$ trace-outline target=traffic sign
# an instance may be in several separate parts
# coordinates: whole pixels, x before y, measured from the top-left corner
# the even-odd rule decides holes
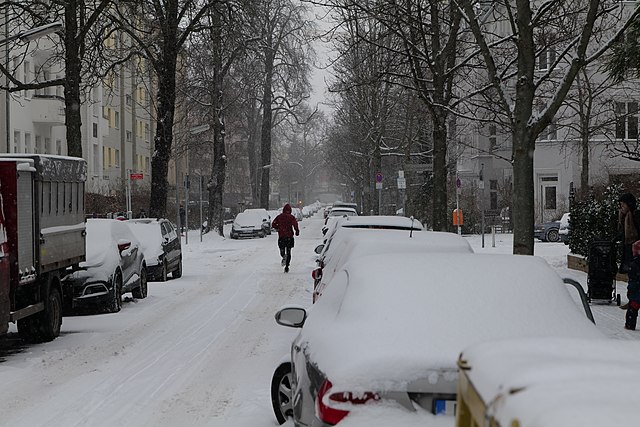
[[[378,183],[382,183],[383,181],[383,177],[382,173],[378,172],[377,172],[375,176],[376,182]]]
[[[397,188],[400,189],[406,189],[406,179],[404,178],[397,178]]]
[[[378,190],[382,190],[383,188],[383,183],[381,182],[376,182],[376,189]]]
[[[133,180],[141,180],[144,178],[144,174],[142,173],[130,173],[130,179]]]

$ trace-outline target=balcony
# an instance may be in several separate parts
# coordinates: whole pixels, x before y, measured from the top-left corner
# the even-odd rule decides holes
[[[33,100],[31,104],[32,116],[32,121],[36,124],[46,124],[51,126],[64,125],[65,123],[65,117],[64,98],[56,95],[51,95],[37,94],[33,96]]]

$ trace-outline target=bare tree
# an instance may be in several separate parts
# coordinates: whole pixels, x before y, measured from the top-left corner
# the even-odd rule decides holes
[[[120,0],[112,9],[111,18],[118,29],[127,33],[133,42],[132,50],[141,52],[142,57],[147,60],[155,72],[158,85],[156,105],[156,131],[151,166],[152,170],[149,215],[161,217],[166,216],[166,209],[168,190],[167,174],[173,139],[174,125],[176,109],[176,77],[181,61],[181,53],[190,36],[195,33],[204,29],[203,19],[218,1],[210,0],[203,2],[192,0]]]
[[[536,3],[525,0],[495,2],[485,7],[471,0],[460,0],[459,4],[464,13],[465,20],[477,43],[487,72],[486,85],[491,87],[497,104],[508,121],[511,133],[514,177],[513,213],[514,223],[514,240],[513,253],[518,254],[534,254],[533,234],[534,214],[533,154],[537,137],[547,128],[562,105],[580,69],[600,57],[612,42],[594,40],[594,35],[601,25],[605,26],[614,13],[620,14],[623,5],[597,0],[578,2],[559,0]],[[558,49],[546,72],[536,73],[536,65],[542,57],[551,60],[550,49]],[[629,23],[628,18],[620,18],[619,33]],[[545,105],[540,113],[537,108],[540,104]],[[637,15],[638,11],[636,6],[631,16]]]
[[[252,26],[253,31],[260,36],[260,41],[255,48],[255,52],[261,60],[262,72],[261,106],[262,110],[262,118],[260,142],[260,163],[257,167],[260,177],[260,192],[259,196],[260,206],[269,209],[270,182],[270,173],[272,150],[271,133],[274,126],[274,115],[288,115],[308,96],[309,88],[307,77],[309,68],[308,59],[312,53],[308,42],[311,23],[305,19],[306,8],[290,0],[261,0],[256,6],[256,12]]]

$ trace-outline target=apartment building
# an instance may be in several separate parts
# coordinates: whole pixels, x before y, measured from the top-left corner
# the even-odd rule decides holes
[[[134,59],[108,73],[98,84],[87,90],[81,104],[82,128],[82,153],[88,164],[87,191],[105,194],[112,194],[123,189],[130,173],[142,174],[143,180],[135,180],[134,185],[148,185],[150,181],[150,158],[153,144],[154,124],[150,94],[153,90],[151,71],[143,61]],[[14,92],[8,95],[3,90],[0,110],[0,142],[0,152],[67,155],[64,95],[62,85],[43,89]],[[16,79],[26,83],[38,82],[64,77],[64,65],[55,59],[52,41],[43,38],[36,43],[13,45],[7,58],[6,52],[0,53],[1,58]],[[123,38],[114,34],[105,40],[106,48],[116,48]]]

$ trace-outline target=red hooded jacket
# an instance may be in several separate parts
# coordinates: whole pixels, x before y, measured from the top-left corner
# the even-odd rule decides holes
[[[274,219],[272,223],[273,228],[277,230],[279,238],[286,237],[294,237],[294,229],[295,231],[295,235],[299,235],[299,230],[297,221],[295,217],[291,214],[292,210],[291,206],[289,204],[285,204],[283,208],[283,212]]]

